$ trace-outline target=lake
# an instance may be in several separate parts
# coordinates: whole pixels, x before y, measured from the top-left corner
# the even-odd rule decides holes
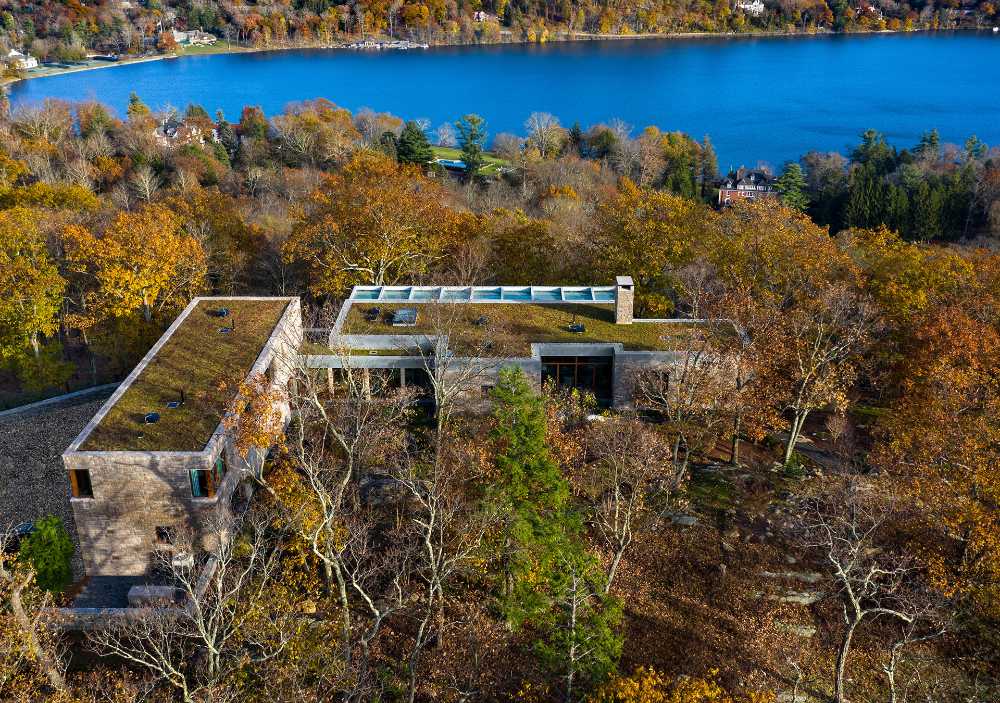
[[[53,97],[71,100],[98,99],[123,113],[130,92],[135,91],[152,107],[202,105],[212,114],[219,108],[233,121],[245,104],[260,105],[269,116],[281,112],[287,103],[321,96],[352,110],[367,107],[409,118],[428,118],[434,126],[472,111],[487,118],[489,133],[524,132],[523,123],[532,111],[551,112],[567,126],[577,120],[584,126],[620,117],[638,132],[647,124],[713,138],[722,168],[766,162],[776,166],[811,149],[846,152],[865,128],[881,130],[895,145],[910,146],[924,131],[937,127],[944,141],[961,143],[973,132],[990,145],[1000,144],[1000,36],[987,31],[805,37],[667,39],[451,47],[397,51],[305,50],[183,57],[29,80],[12,85],[11,100],[16,105]]]

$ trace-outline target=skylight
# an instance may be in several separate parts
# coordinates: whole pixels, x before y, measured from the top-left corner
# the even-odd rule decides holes
[[[454,303],[481,302],[492,303],[552,303],[581,302],[614,303],[616,290],[613,286],[409,286],[357,286],[352,290],[351,299],[357,301],[410,302],[449,302]]]

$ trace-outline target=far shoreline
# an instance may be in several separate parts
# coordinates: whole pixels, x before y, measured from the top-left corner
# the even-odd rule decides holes
[[[807,38],[873,35],[918,34],[968,32],[990,32],[990,28],[968,28],[951,29],[873,30],[795,32],[761,31],[737,33],[733,32],[692,32],[625,34],[560,33],[542,42],[532,42],[524,40],[476,43],[444,42],[432,44],[425,48],[517,45],[634,40],[744,39],[761,38]],[[150,55],[109,61],[91,60],[87,65],[60,67],[38,72],[20,77],[0,80],[0,89],[6,90],[14,84],[26,81],[149,62],[228,54],[249,54],[294,51],[344,50],[359,51],[397,51],[401,49],[350,49],[350,44],[358,40],[353,39],[334,44],[315,44],[261,47],[231,46],[180,53]],[[380,37],[376,41],[393,41],[388,38]],[[405,49],[411,52],[424,49]],[[219,45],[226,40],[219,40]]]

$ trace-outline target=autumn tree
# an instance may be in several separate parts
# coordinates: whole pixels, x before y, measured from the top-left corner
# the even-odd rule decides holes
[[[470,223],[469,218],[448,207],[450,198],[440,184],[419,174],[413,167],[399,166],[383,155],[364,151],[358,154],[339,172],[325,177],[323,184],[309,198],[303,218],[296,225],[284,248],[284,257],[301,265],[308,271],[310,290],[317,295],[340,295],[356,284],[390,285],[426,274],[460,237]]]
[[[97,236],[78,224],[67,227],[63,234],[71,270],[86,276],[93,282],[88,307],[102,317],[123,318],[140,311],[146,321],[151,321],[154,313],[178,309],[203,288],[206,275],[206,262],[204,250],[198,242],[182,228],[180,217],[163,206],[154,204],[134,212],[120,212],[102,233]]]
[[[844,626],[840,639],[834,671],[834,700],[838,703],[846,702],[845,677],[855,635],[861,625],[878,619],[911,625],[924,615],[924,607],[913,598],[909,583],[915,575],[916,565],[905,556],[891,549],[887,539],[893,508],[891,496],[885,496],[877,486],[864,486],[853,482],[827,496],[807,502],[803,538],[807,546],[817,551],[837,589],[842,606]]]
[[[0,211],[0,358],[11,358],[30,348],[37,359],[41,354],[41,336],[54,334],[58,328],[58,315],[62,305],[66,282],[61,276],[49,252],[45,238],[38,226],[39,217],[37,212],[19,207],[11,210]]]
[[[940,589],[959,597],[984,618],[1000,618],[1000,600],[995,585],[1000,582],[1000,516],[995,508],[1000,495],[996,469],[1000,410],[1000,336],[993,324],[979,320],[954,306],[935,311],[915,331],[903,348],[902,378],[898,397],[880,425],[879,441],[873,452],[873,461],[893,475],[901,477],[911,485],[922,509],[919,522],[924,551],[930,554],[932,580]]]
[[[616,194],[599,205],[596,215],[596,231],[591,255],[595,272],[609,280],[618,275],[631,275],[636,283],[638,312],[649,316],[666,315],[672,308],[671,296],[672,283],[667,270],[679,267],[694,258],[694,245],[713,217],[706,208],[692,201],[660,191],[639,187],[625,178]]]
[[[651,513],[651,502],[660,494],[669,495],[681,490],[683,477],[665,467],[672,451],[658,432],[634,416],[624,415],[595,423],[587,437],[588,453],[594,460],[586,470],[593,478],[591,490],[594,494],[589,519],[602,541],[611,551],[611,558],[607,570],[605,592],[610,592],[622,559]]]

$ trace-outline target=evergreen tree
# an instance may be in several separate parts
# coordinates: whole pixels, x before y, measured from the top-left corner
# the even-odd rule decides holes
[[[914,197],[913,208],[913,223],[912,236],[919,241],[929,241],[941,234],[941,220],[943,200],[943,193],[941,187],[932,187],[925,179],[918,187]]]
[[[486,122],[476,114],[466,114],[455,125],[459,133],[459,143],[465,168],[465,172],[467,176],[475,175],[485,162],[484,154],[486,135]]]
[[[582,684],[597,683],[614,669],[621,651],[621,609],[617,600],[604,594],[605,577],[595,558],[586,551],[580,519],[571,507],[569,486],[549,451],[546,440],[546,413],[543,399],[533,391],[522,371],[517,367],[503,369],[493,395],[494,404],[492,437],[497,446],[496,461],[499,476],[492,489],[491,499],[506,518],[500,550],[503,561],[503,605],[506,616],[515,627],[530,622],[539,636],[535,647],[542,660],[564,681],[565,700],[576,700],[575,692]]]
[[[129,102],[127,108],[127,114],[129,118],[150,116],[151,112],[148,106],[141,100],[137,94],[134,91],[130,93]]]
[[[579,122],[575,122],[569,131],[566,146],[578,155],[583,157],[583,150],[585,137]]]
[[[922,135],[918,144],[914,151],[919,156],[936,162],[940,157],[940,140],[938,131],[935,128]]]
[[[532,390],[520,369],[510,368],[501,371],[499,381],[493,393],[494,404],[492,437],[497,446],[496,461],[499,477],[493,488],[493,499],[506,519],[503,547],[503,601],[508,618],[518,625],[547,611],[551,604],[552,582],[558,571],[557,564],[574,549],[573,542],[579,531],[579,519],[568,509],[569,489],[547,447],[545,434],[546,422],[543,400]]]
[[[856,163],[871,166],[877,174],[885,174],[890,172],[894,169],[897,156],[895,150],[887,144],[884,135],[874,130],[868,129],[862,135],[862,142],[852,153],[851,158]]]
[[[847,201],[845,207],[844,221],[846,226],[850,227],[867,228],[875,227],[882,222],[882,208],[884,195],[881,178],[876,172],[873,165],[866,163],[853,169],[849,181]]]
[[[433,160],[433,152],[425,133],[416,122],[410,121],[405,124],[398,141],[396,152],[397,158],[400,163],[415,164],[425,166]]]
[[[786,206],[799,211],[803,211],[809,206],[809,197],[807,193],[807,183],[801,167],[797,162],[787,162],[781,175],[777,180],[776,186],[782,201]]]
[[[702,144],[700,166],[700,172],[701,194],[703,198],[707,196],[714,183],[718,178],[718,163],[717,156],[709,136],[705,135]]]
[[[216,113],[216,126],[217,136],[219,141],[225,149],[231,161],[235,159],[239,146],[239,141],[235,131],[230,123],[225,120],[223,112],[221,110]]]
[[[20,547],[19,558],[28,563],[35,573],[37,586],[53,592],[61,592],[71,581],[71,558],[74,551],[74,546],[60,518],[55,516],[48,516],[36,522],[34,532],[25,539]]]
[[[394,160],[398,160],[398,150],[399,142],[397,137],[394,132],[386,130],[380,137],[377,144],[378,149]]]

